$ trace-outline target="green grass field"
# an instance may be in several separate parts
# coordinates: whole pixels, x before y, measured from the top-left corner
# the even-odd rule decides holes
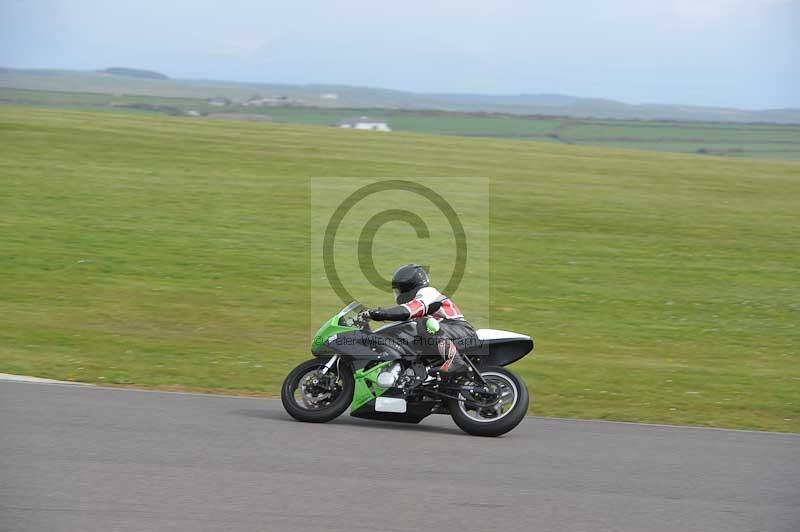
[[[386,121],[394,131],[403,132],[555,142],[566,144],[615,147],[744,158],[800,160],[800,125],[609,120],[545,117],[477,113],[284,106],[248,107],[235,104],[217,108],[200,98],[23,90],[0,87],[0,102],[6,102],[60,108],[149,113],[179,114],[194,111],[201,113],[225,113],[226,117],[265,115],[279,123],[314,125],[328,127],[340,120],[357,118],[366,115],[373,119]],[[141,105],[159,106],[151,111],[132,108]]]
[[[309,177],[421,177],[476,176],[490,178],[491,326],[530,333],[538,339],[536,353],[515,366],[534,393],[533,414],[800,432],[800,253],[800,163],[755,161],[530,142],[395,133],[387,135],[310,127],[8,106],[0,109],[0,372],[118,385],[275,394],[288,368],[308,357],[310,293]]]

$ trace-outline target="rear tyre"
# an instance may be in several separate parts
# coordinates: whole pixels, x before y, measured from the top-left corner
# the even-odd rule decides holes
[[[319,370],[323,368],[326,361],[322,359],[314,359],[304,362],[291,371],[284,381],[281,391],[281,400],[286,411],[294,418],[302,422],[322,423],[330,421],[342,414],[352,402],[355,384],[353,375],[348,366],[340,362],[325,375],[319,375]]]
[[[488,408],[481,408],[468,404],[465,399],[480,399],[476,397],[467,398],[461,395],[459,400],[452,399],[448,401],[448,407],[454,421],[462,430],[471,435],[491,437],[499,436],[512,430],[525,418],[529,404],[529,395],[526,385],[519,376],[501,367],[486,367],[481,370],[481,375],[501,397],[500,402]]]

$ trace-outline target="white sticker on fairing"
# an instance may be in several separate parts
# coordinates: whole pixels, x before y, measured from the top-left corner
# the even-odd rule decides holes
[[[382,412],[406,413],[407,409],[407,405],[406,400],[402,398],[382,397],[377,397],[375,403],[375,411]]]

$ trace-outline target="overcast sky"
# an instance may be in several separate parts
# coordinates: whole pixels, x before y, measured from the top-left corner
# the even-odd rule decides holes
[[[800,0],[330,0],[189,0],[108,0],[0,0],[0,66],[81,69],[126,66],[158,70],[172,77],[295,83],[336,83],[433,92],[556,93],[617,99],[633,103],[677,103],[755,108],[800,107]]]

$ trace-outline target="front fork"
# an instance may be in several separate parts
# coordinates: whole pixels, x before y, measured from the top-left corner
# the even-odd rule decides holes
[[[319,372],[321,375],[325,375],[338,361],[339,359],[339,355],[337,354],[333,356],[332,356]]]

